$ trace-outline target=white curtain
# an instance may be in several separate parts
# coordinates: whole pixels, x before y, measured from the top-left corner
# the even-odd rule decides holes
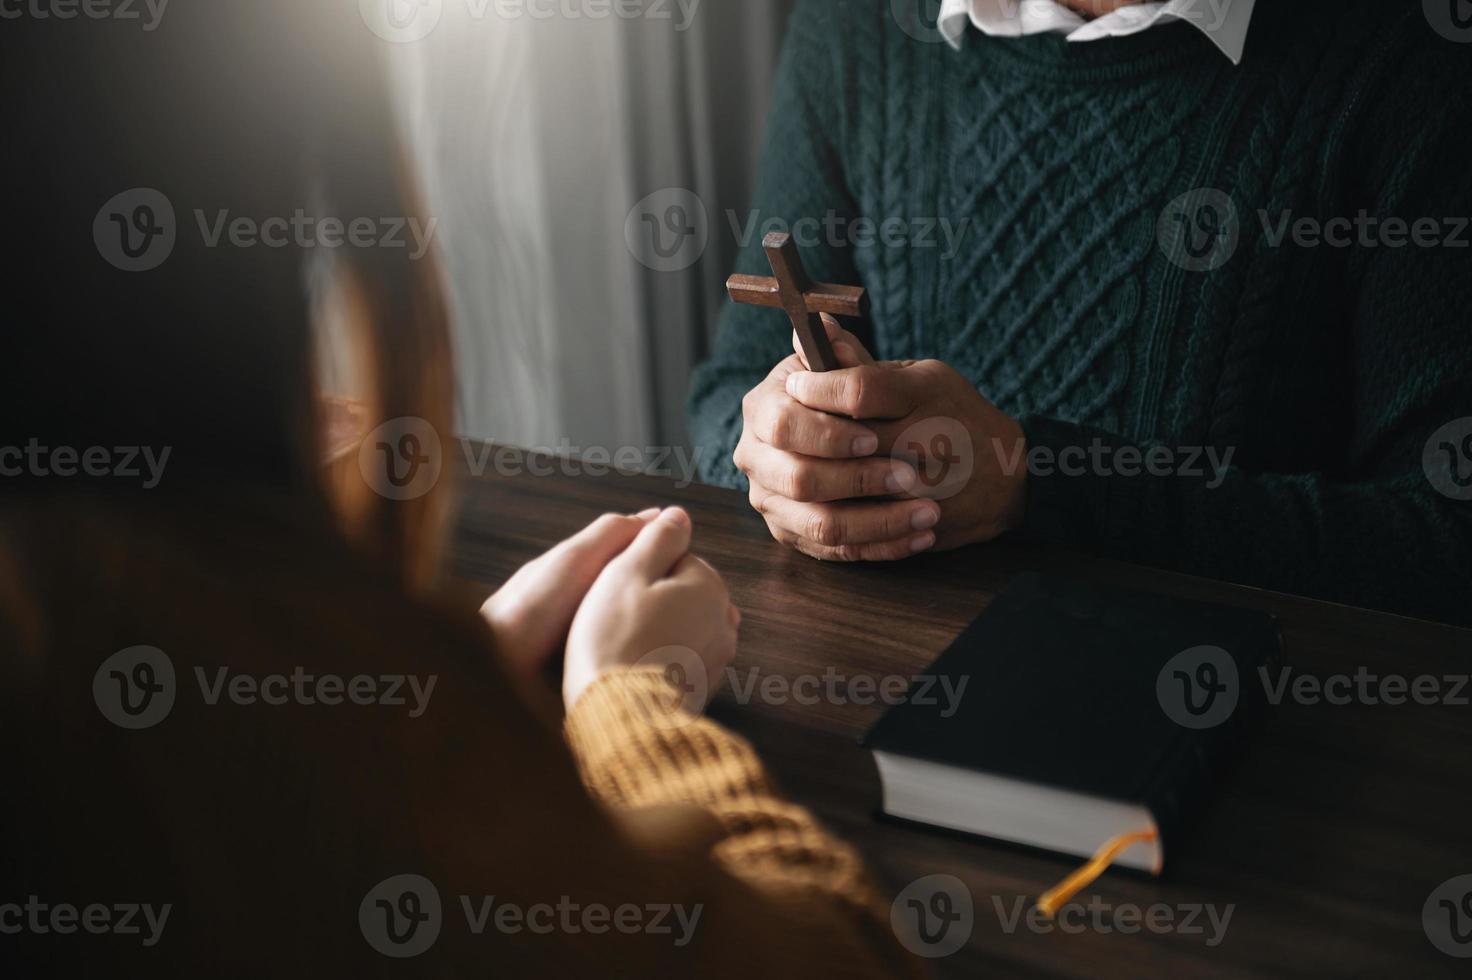
[[[518,445],[576,449],[685,445],[683,405],[690,369],[705,350],[733,251],[724,211],[746,206],[787,1],[653,2],[642,19],[587,15],[618,4],[524,5],[522,16],[499,16],[496,5],[445,0],[440,23],[423,40],[387,46],[406,130],[450,283],[459,376],[458,410],[464,434]],[[708,209],[711,243],[700,262],[679,271],[650,270],[625,244],[625,222],[635,202],[666,188],[689,189]],[[538,8],[585,11],[583,16],[531,17]]]

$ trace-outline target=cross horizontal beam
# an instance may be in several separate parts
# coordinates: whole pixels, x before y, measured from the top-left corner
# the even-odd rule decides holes
[[[862,317],[868,314],[868,300],[865,288],[825,283],[815,283],[805,295],[806,307],[809,312],[851,317]],[[737,274],[730,277],[727,286],[730,296],[735,302],[762,307],[780,308],[784,306],[779,284],[775,278]]]

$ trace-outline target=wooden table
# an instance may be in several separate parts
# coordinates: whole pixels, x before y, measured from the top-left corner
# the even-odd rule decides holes
[[[1200,934],[1005,931],[994,900],[1009,913],[1017,899],[1035,897],[1074,866],[1047,854],[875,820],[879,791],[874,762],[855,741],[884,709],[883,704],[738,703],[728,686],[710,713],[753,742],[786,792],[863,851],[888,898],[919,876],[942,872],[959,876],[973,894],[976,921],[966,948],[934,963],[941,976],[1467,976],[1472,963],[1434,949],[1422,926],[1422,906],[1437,885],[1472,868],[1472,706],[1281,704],[1163,880],[1111,872],[1085,893],[1111,906],[1234,906],[1222,942],[1208,947],[1209,929]],[[824,564],[777,546],[741,494],[644,476],[582,474],[578,463],[537,460],[553,475],[532,475],[516,465],[493,466],[466,484],[462,521],[453,546],[454,569],[467,579],[495,587],[522,563],[601,513],[678,503],[693,513],[697,551],[722,570],[745,617],[736,671],[770,675],[909,676],[927,666],[1017,573],[1038,569],[1272,611],[1283,622],[1287,662],[1297,672],[1323,677],[1366,669],[1377,675],[1467,675],[1472,634],[1468,631],[1063,553],[1004,544],[924,557],[892,566]]]

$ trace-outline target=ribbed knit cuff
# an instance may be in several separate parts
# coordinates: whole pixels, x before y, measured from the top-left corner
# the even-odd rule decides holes
[[[711,804],[745,798],[770,791],[759,762],[747,742],[685,709],[681,695],[658,668],[630,668],[607,672],[586,689],[566,718],[565,734],[590,791],[611,806],[640,806],[667,803]]]

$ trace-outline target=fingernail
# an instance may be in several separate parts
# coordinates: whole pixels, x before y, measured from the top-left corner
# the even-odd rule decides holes
[[[854,438],[851,447],[851,451],[854,456],[869,456],[877,451],[879,444],[878,436],[871,434],[867,434]]]
[[[918,531],[928,530],[938,523],[939,515],[936,509],[932,507],[925,507],[915,511],[912,515],[911,522],[914,529]]]
[[[799,397],[797,389],[798,385],[797,380],[804,372],[795,372],[788,376],[785,382],[785,389],[790,396],[795,398]]]
[[[652,507],[633,515],[638,519],[647,523],[657,517],[660,513],[659,507]]]
[[[665,518],[676,524],[687,524],[691,522],[688,513],[681,508],[677,507],[672,507],[665,510],[662,515]]]
[[[886,490],[891,493],[907,492],[915,486],[917,481],[917,474],[913,468],[900,462],[894,462],[885,483]]]
[[[935,543],[936,539],[933,533],[928,532],[912,539],[910,543],[910,549],[912,553],[917,553],[925,551],[932,547]]]

